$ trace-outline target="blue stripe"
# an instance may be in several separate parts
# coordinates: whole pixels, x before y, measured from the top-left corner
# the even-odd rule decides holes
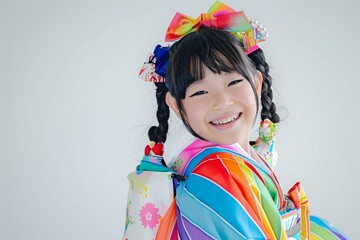
[[[326,228],[331,228],[325,220],[315,216],[310,216],[310,221],[315,223],[320,226]]]
[[[221,239],[235,239],[222,234],[228,234],[228,231],[224,231],[224,227],[229,228],[224,222],[225,221],[238,231],[239,231],[247,238],[264,238],[265,236],[259,227],[249,215],[242,205],[227,192],[219,186],[214,183],[195,174],[191,174],[182,186],[178,188],[178,194],[177,196],[179,203],[183,203],[183,195],[185,192],[181,189],[185,184],[186,189],[209,208],[218,214],[219,216],[214,215],[215,219],[213,217],[210,222],[203,218],[203,211],[209,212],[204,206],[200,207],[197,204],[189,205],[184,204],[181,210],[189,216],[197,216],[195,220],[191,220],[197,223],[202,227],[206,228],[206,229],[215,227],[221,235]],[[199,208],[200,214],[193,214]],[[220,215],[225,220],[218,221]]]
[[[178,190],[177,203],[182,216],[180,217],[184,217],[190,221],[196,223],[196,226],[200,229],[206,234],[216,239],[247,239],[241,235],[241,233],[237,232],[227,224],[213,211],[204,205],[197,199],[191,194],[182,187],[179,187]]]

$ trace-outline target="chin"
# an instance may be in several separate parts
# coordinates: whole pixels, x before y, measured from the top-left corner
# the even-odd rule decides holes
[[[211,140],[209,141],[212,142],[219,144],[226,145],[230,145],[238,143],[240,143],[240,140],[236,138],[232,138],[224,137],[223,138],[219,138]]]

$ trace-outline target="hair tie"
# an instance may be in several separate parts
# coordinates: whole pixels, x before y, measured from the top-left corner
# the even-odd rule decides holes
[[[162,156],[164,151],[163,150],[163,143],[156,143],[153,141],[151,141],[150,144],[145,147],[144,152],[145,156]]]

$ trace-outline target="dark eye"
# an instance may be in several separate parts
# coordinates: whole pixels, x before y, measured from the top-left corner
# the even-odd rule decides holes
[[[208,92],[204,90],[200,91],[198,91],[191,95],[189,96],[191,97],[200,95],[205,94]]]
[[[234,85],[238,83],[243,81],[243,79],[240,79],[232,81],[227,85],[229,86]]]

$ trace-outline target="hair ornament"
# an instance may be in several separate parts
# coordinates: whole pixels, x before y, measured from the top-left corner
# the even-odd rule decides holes
[[[145,147],[144,152],[145,156],[162,156],[163,154],[163,143],[156,143],[153,141],[151,141],[150,144]]]
[[[169,54],[169,48],[171,47],[162,47],[161,45],[157,45],[155,48],[153,53],[149,54],[140,70],[139,74],[139,78],[143,79],[144,81],[153,82],[165,82],[165,75],[166,65],[168,60]]]
[[[247,18],[251,25],[253,30],[256,42],[257,43],[265,41],[268,37],[268,35],[266,27],[265,27],[259,23],[256,19],[252,19],[251,17],[247,17]]]
[[[140,70],[139,75],[138,77],[148,82],[164,82],[164,78],[155,72],[155,60],[156,62],[155,56],[152,52],[151,54],[149,54]]]
[[[160,45],[157,45],[154,50],[155,60],[155,72],[164,78],[165,77],[165,73],[166,67],[169,57],[169,51],[170,47],[164,47]]]
[[[265,40],[267,36],[266,29],[255,20],[248,19],[243,11],[236,11],[222,2],[216,1],[210,8],[207,13],[202,13],[199,17],[195,18],[180,13],[176,13],[169,26],[165,37],[165,41],[175,41],[192,32],[199,30],[202,26],[212,28],[224,30],[232,33],[243,45],[246,55],[258,49],[257,43]]]

